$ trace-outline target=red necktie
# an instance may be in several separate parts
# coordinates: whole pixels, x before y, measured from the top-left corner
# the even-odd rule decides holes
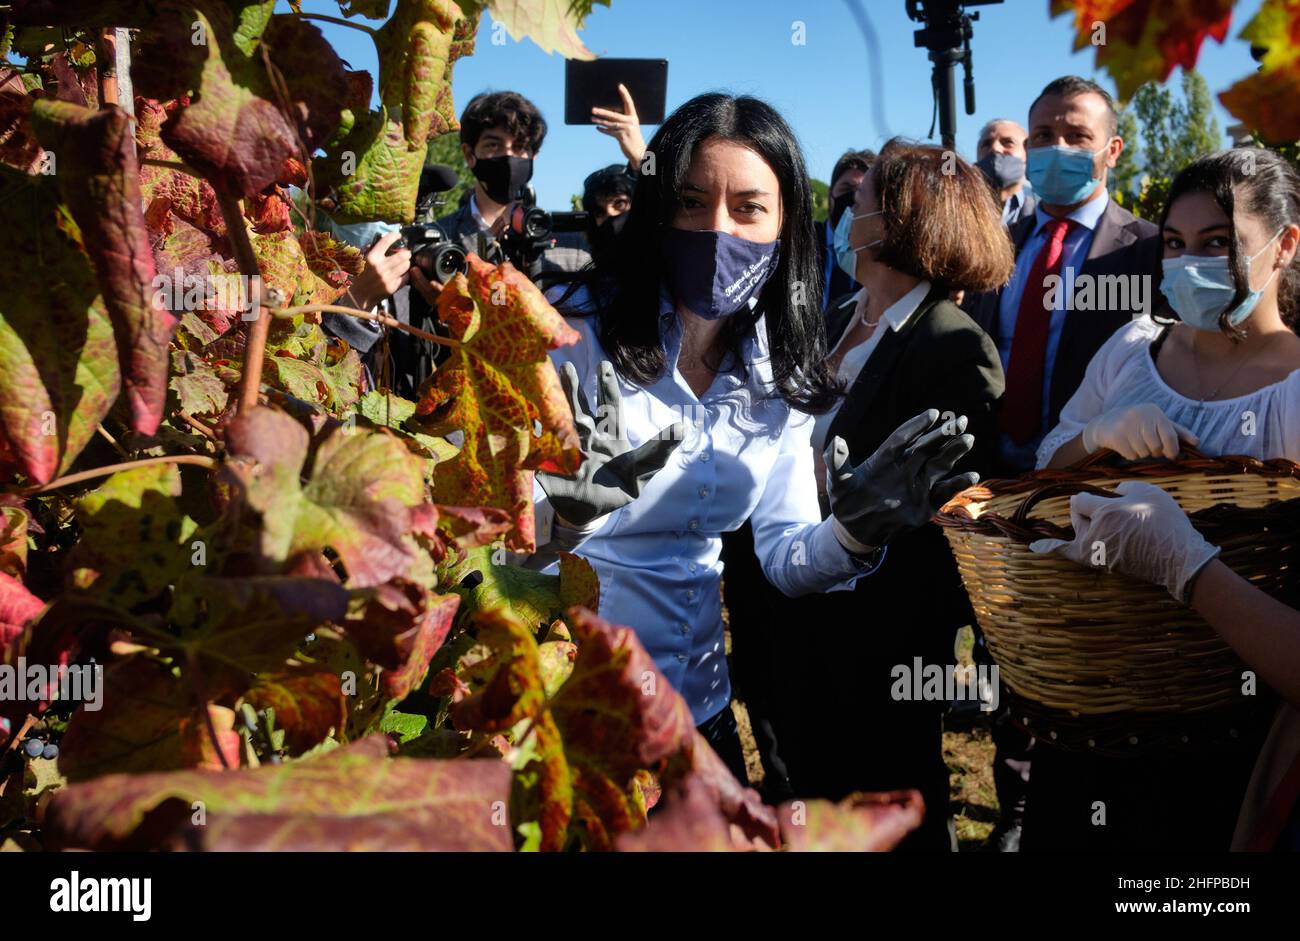
[[[1045,356],[1052,310],[1047,304],[1048,294],[1044,282],[1049,275],[1059,274],[1063,252],[1063,242],[1073,224],[1071,220],[1052,219],[1045,226],[1046,240],[1032,266],[1023,288],[1016,320],[1006,378],[1006,390],[1001,415],[1001,428],[1016,444],[1023,444],[1031,440],[1040,429]]]

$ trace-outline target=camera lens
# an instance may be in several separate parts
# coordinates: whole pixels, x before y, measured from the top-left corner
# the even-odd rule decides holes
[[[444,244],[433,250],[432,257],[433,277],[442,283],[446,283],[457,274],[466,272],[468,268],[465,252],[458,246],[449,244]]]
[[[528,211],[523,219],[522,234],[526,237],[532,239],[544,237],[550,233],[550,221],[549,214],[544,210],[533,208]]]

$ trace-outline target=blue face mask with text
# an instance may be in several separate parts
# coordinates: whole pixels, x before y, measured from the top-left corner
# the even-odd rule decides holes
[[[732,316],[755,299],[777,266],[780,239],[762,244],[717,231],[703,231],[669,228],[664,231],[663,251],[669,285],[675,301],[702,318],[709,320]]]

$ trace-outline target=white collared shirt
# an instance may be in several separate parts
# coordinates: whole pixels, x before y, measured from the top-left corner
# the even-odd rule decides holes
[[[633,449],[677,421],[686,420],[688,431],[661,471],[646,483],[639,498],[607,516],[574,551],[592,564],[600,580],[600,616],[633,628],[660,670],[689,703],[697,725],[719,712],[730,700],[720,596],[722,533],[738,529],[748,518],[753,523],[755,551],[769,580],[789,596],[847,588],[873,569],[848,553],[835,538],[830,519],[822,523],[809,438],[813,420],[773,395],[765,320],[761,317],[740,350],[744,368],[729,357],[708,390],[698,398],[677,368],[683,330],[670,298],[664,298],[659,333],[667,356],[665,373],[645,388],[620,377],[624,430]],[[572,361],[589,403],[596,404],[599,363],[608,357],[598,340],[596,317],[570,317],[568,323],[582,335],[578,343],[551,353],[555,366]],[[540,487],[535,488],[539,519],[551,513]]]
[[[846,351],[838,367],[836,376],[846,384],[846,391],[851,387],[877,347],[885,331],[878,326],[866,340]],[[930,291],[932,284],[928,281],[923,281],[884,311],[880,318],[894,331],[900,330],[908,324]],[[829,412],[815,418],[811,441],[812,446],[819,454],[824,450],[829,429],[845,399],[840,399]],[[861,317],[856,317],[845,328],[831,355],[840,349],[860,319],[865,322],[865,308]],[[857,305],[866,288],[854,295],[850,302]]]

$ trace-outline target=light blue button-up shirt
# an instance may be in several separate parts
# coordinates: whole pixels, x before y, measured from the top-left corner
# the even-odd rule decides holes
[[[752,520],[756,553],[769,580],[788,595],[849,588],[872,569],[846,551],[820,514],[810,439],[813,419],[769,395],[772,384],[765,323],[761,318],[741,351],[748,375],[738,368],[719,372],[712,386],[698,399],[677,368],[683,329],[670,299],[664,299],[659,331],[667,354],[665,374],[649,387],[634,386],[620,377],[624,431],[635,448],[678,420],[688,423],[685,438],[635,501],[609,515],[575,551],[593,565],[600,581],[600,616],[632,627],[662,673],[688,702],[698,725],[728,705],[731,692],[725,657],[721,601],[721,534]],[[578,344],[551,353],[556,367],[572,361],[589,402],[595,407],[599,363],[608,357],[599,343],[595,317],[574,317],[568,321],[583,337]],[[550,515],[549,507],[538,506],[539,521]],[[546,498],[539,488],[534,492],[542,505]]]
[[[1067,269],[1073,268],[1076,277],[1088,255],[1095,229],[1110,197],[1104,192],[1101,197],[1085,203],[1065,217],[1077,223],[1064,239],[1061,265],[1062,289],[1056,292],[1057,304],[1051,316],[1044,365],[1040,430],[1031,440],[1020,446],[1002,433],[999,442],[1001,458],[1008,466],[1032,469],[1035,465],[1037,449],[1047,428],[1051,405],[1050,394],[1054,364],[1066,316],[1068,296],[1074,280],[1067,276]],[[1046,241],[1045,226],[1053,217],[1045,212],[1040,201],[1036,210],[1034,230],[1018,253],[1012,278],[1000,296],[998,346],[1004,371],[1008,368],[1017,318],[1026,281],[1036,258]]]

